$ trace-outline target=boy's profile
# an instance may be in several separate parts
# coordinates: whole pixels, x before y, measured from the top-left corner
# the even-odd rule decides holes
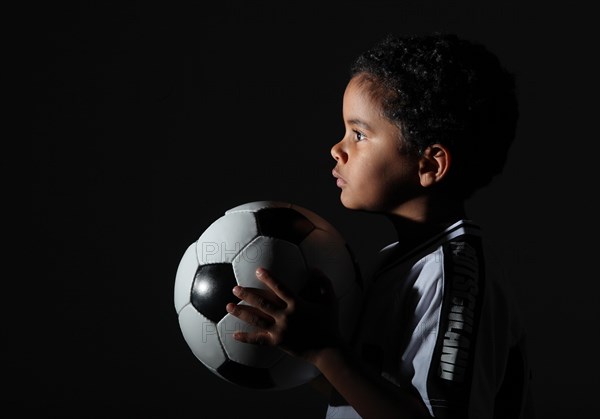
[[[532,418],[525,334],[518,312],[485,252],[481,229],[465,213],[465,200],[501,172],[515,134],[518,116],[514,76],[503,68],[496,56],[481,45],[447,34],[397,37],[389,36],[355,59],[343,99],[344,137],[330,149],[336,164],[332,171],[341,192],[340,199],[345,208],[386,215],[396,230],[398,241],[381,250],[379,266],[365,284],[365,301],[352,347],[341,344],[336,328],[335,308],[330,304],[305,303],[263,270],[256,274],[273,292],[237,287],[233,291],[249,305],[227,305],[229,312],[261,329],[255,334],[238,333],[235,338],[250,343],[276,345],[313,363],[332,387],[327,418],[398,418],[435,417],[466,418]],[[325,295],[327,281],[322,277]]]

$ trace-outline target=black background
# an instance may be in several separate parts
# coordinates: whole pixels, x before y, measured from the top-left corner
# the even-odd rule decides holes
[[[596,193],[597,93],[593,88],[596,25],[587,9],[521,1],[349,1],[332,6],[324,2],[99,2],[32,4],[25,36],[34,41],[23,51],[31,62],[33,98],[32,134],[32,234],[23,292],[14,298],[7,363],[11,390],[5,397],[15,413],[39,413],[39,417],[246,418],[318,418],[324,415],[325,401],[309,386],[276,393],[241,390],[216,378],[196,360],[182,338],[173,304],[174,273],[184,250],[210,223],[234,205],[264,199],[289,201],[312,209],[334,223],[345,236],[364,267],[369,265],[373,252],[394,238],[385,219],[343,209],[330,171],[334,165],[328,150],[342,136],[341,99],[351,59],[386,33],[452,32],[486,44],[518,78],[522,118],[504,175],[470,201],[469,210],[501,252],[530,330],[537,410],[540,418],[591,418],[596,409],[598,334],[597,214]]]

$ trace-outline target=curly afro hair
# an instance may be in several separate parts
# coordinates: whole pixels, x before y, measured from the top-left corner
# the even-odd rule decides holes
[[[400,127],[404,142],[408,150],[421,153],[430,145],[437,143],[445,145],[451,152],[453,160],[446,183],[463,199],[470,197],[476,190],[488,184],[503,169],[510,146],[514,140],[518,116],[518,107],[515,89],[515,76],[504,69],[497,57],[482,45],[460,38],[455,35],[435,33],[430,35],[397,37],[389,35],[369,50],[360,55],[351,66],[351,76],[361,76],[368,82],[372,96],[381,102],[384,116]]]

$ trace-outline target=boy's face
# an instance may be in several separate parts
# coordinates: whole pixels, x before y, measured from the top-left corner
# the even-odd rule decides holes
[[[337,179],[337,184],[341,189],[341,200],[343,205],[350,209],[401,214],[410,208],[410,200],[415,197],[419,189],[418,164],[418,157],[403,150],[401,146],[401,133],[399,128],[383,116],[379,102],[374,100],[368,89],[369,84],[355,77],[347,85],[343,99],[343,117],[345,128],[345,135],[330,151],[337,163],[332,173]]]

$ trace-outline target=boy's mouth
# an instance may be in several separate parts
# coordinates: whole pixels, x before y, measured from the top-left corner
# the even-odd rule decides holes
[[[332,174],[336,179],[336,185],[339,187],[346,185],[346,182],[344,178],[342,178],[340,174],[334,169],[332,170]]]

